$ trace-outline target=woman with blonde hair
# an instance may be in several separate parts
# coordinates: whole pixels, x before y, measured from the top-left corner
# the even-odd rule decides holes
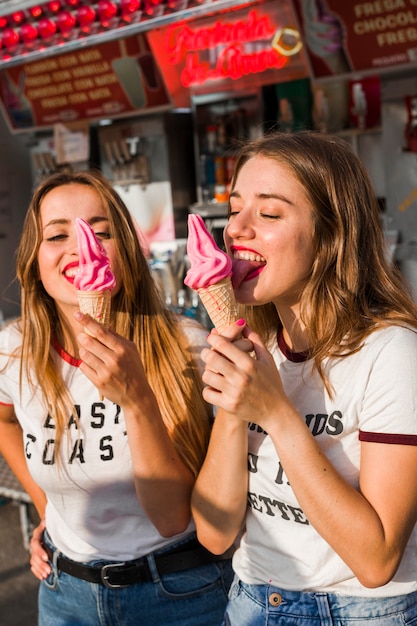
[[[39,596],[39,626],[111,624],[212,625],[221,622],[230,578],[228,554],[216,558],[197,543],[190,508],[191,489],[204,457],[211,427],[211,412],[201,396],[201,365],[197,362],[207,334],[197,323],[175,315],[165,308],[150,272],[128,210],[109,182],[97,171],[70,172],[61,171],[42,181],[35,191],[27,213],[17,255],[17,276],[21,286],[22,316],[0,331],[0,450],[34,502],[42,520],[32,539],[31,569],[41,581]],[[79,263],[75,218],[87,220],[106,251],[117,284],[112,292],[111,325],[109,332],[79,311],[74,279]]]
[[[233,260],[233,282],[236,298],[242,306],[242,318],[220,335],[212,332],[202,355],[205,364],[203,397],[218,408],[208,452],[194,489],[192,503],[198,538],[207,548],[220,555],[244,531],[232,561],[235,573],[224,622],[228,626],[337,626],[375,623],[381,626],[416,623],[417,610],[417,309],[387,253],[380,221],[380,209],[366,169],[343,139],[305,131],[293,134],[274,133],[243,145],[238,153],[229,202],[229,219],[224,232],[226,247]],[[252,343],[252,353],[234,340],[241,335]]]

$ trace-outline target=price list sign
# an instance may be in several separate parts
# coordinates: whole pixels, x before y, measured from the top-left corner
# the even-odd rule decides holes
[[[20,131],[62,123],[115,117],[170,105],[169,96],[144,36],[140,35],[114,41],[10,68],[0,72],[0,100],[12,131]]]

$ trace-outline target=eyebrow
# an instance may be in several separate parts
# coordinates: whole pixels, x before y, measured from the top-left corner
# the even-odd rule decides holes
[[[72,220],[64,218],[59,218],[61,219],[54,219],[48,222],[43,228],[43,230],[44,230],[50,226],[61,225],[65,225],[69,224]],[[109,218],[105,216],[98,216],[91,218],[89,221],[90,224],[93,225],[100,222],[109,222]]]
[[[274,193],[257,193],[259,194],[255,194],[257,198],[261,200],[274,199],[284,202],[290,205],[293,205],[293,202],[292,202],[286,197],[282,195]],[[232,191],[230,194],[230,198],[236,197],[237,198],[241,198],[241,194],[237,191]]]

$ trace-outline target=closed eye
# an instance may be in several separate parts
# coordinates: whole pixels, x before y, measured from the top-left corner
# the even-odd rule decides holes
[[[60,234],[58,235],[54,235],[46,238],[46,241],[50,242],[63,240],[67,238],[69,236],[65,234]]]
[[[95,232],[96,237],[100,240],[104,239],[107,240],[111,239],[112,237],[112,235],[108,232]]]
[[[277,220],[281,219],[281,216],[279,215],[274,215],[263,213],[259,215],[262,216],[260,217],[267,219],[273,220]]]

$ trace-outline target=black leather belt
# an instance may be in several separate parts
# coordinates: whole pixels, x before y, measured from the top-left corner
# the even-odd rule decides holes
[[[153,580],[147,558],[143,557],[135,560],[124,562],[107,562],[93,566],[82,564],[67,558],[59,554],[56,560],[58,570],[89,582],[101,584],[109,588],[119,588],[142,582],[148,582]],[[230,549],[222,555],[215,555],[206,550],[196,539],[170,552],[153,556],[159,575],[190,569],[206,564],[221,560],[230,559],[235,549]],[[43,546],[51,562],[53,561],[54,550],[45,543]]]

